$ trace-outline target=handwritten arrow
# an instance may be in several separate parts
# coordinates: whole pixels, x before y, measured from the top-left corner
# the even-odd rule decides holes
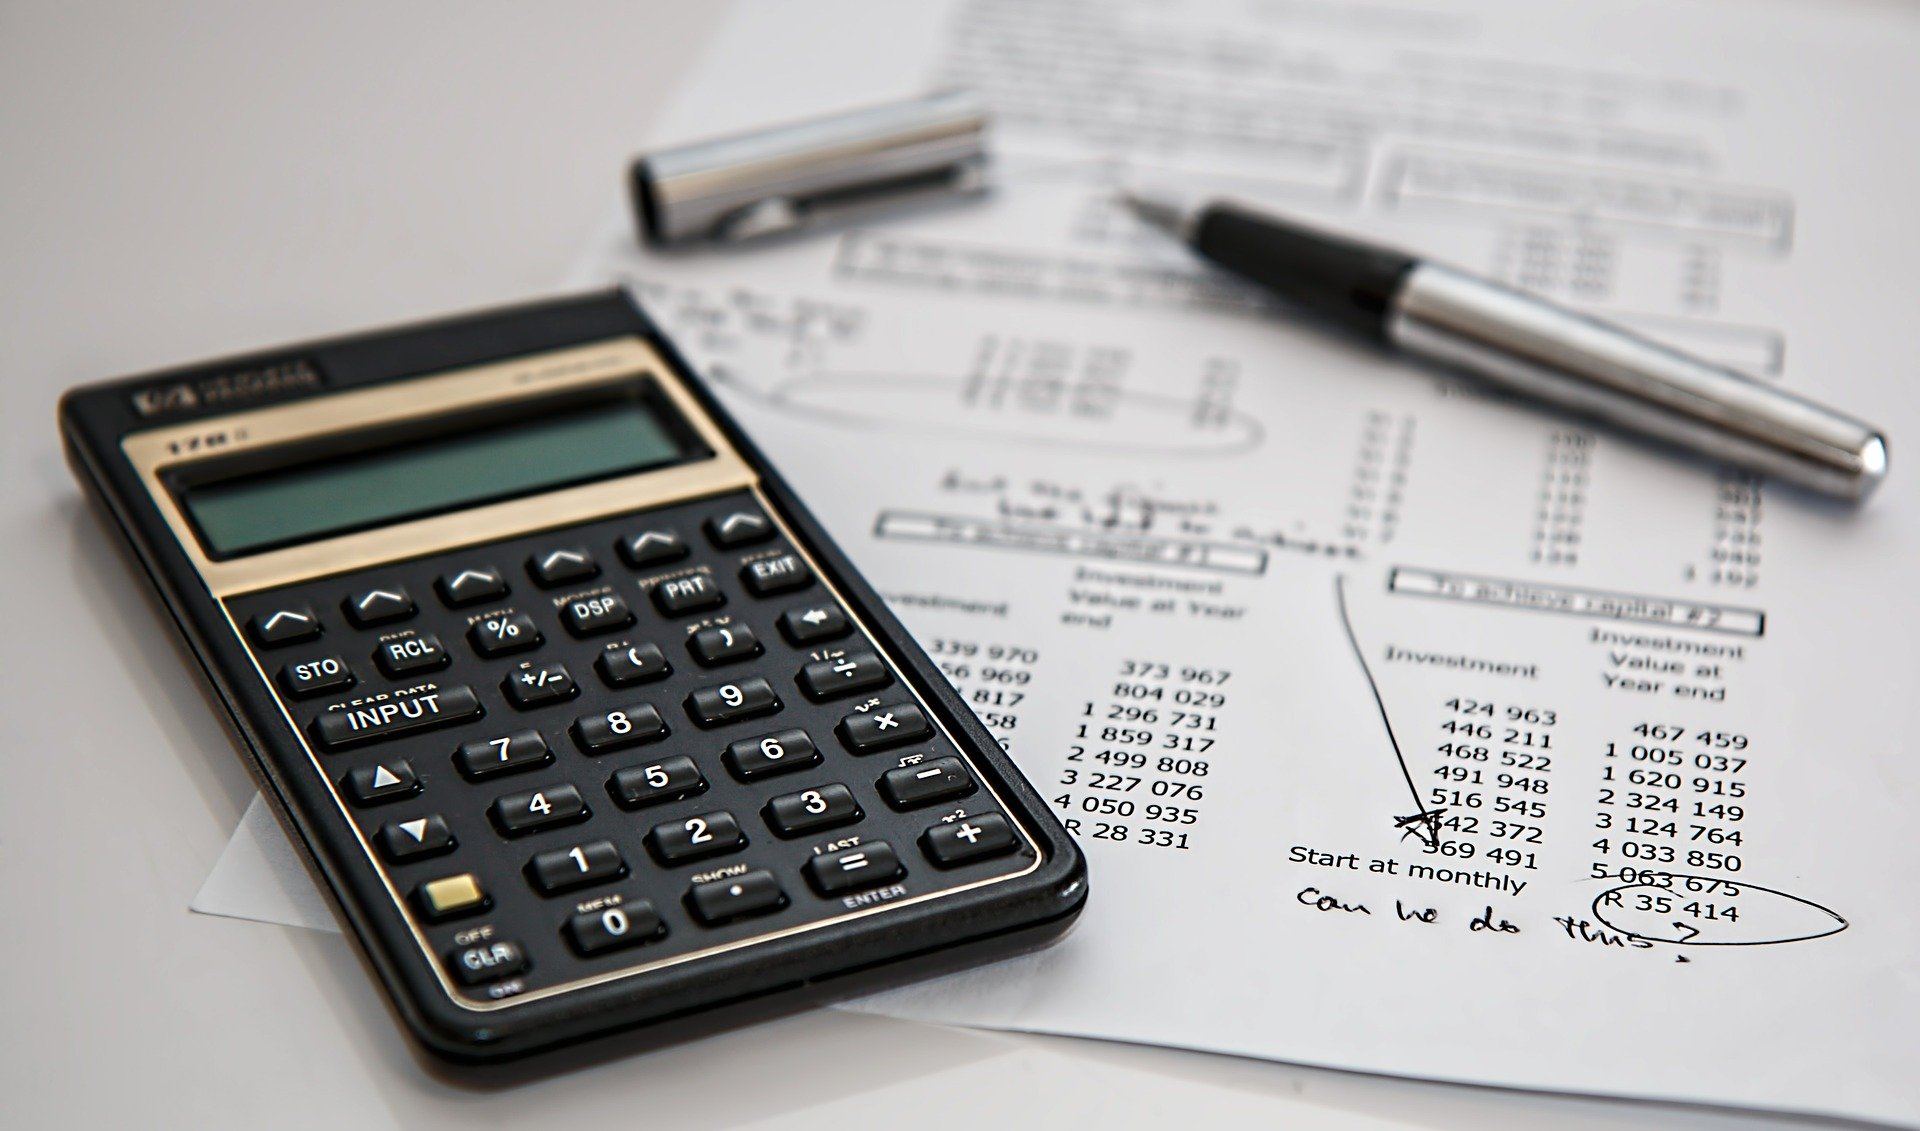
[[[1428,810],[1424,805],[1392,726],[1379,688],[1353,628],[1345,596],[1345,575],[1335,575],[1336,604],[1344,632],[1369,687],[1388,739],[1417,810],[1411,815],[1394,817],[1395,827],[1402,830],[1402,836],[1415,835],[1429,848],[1437,848],[1441,842],[1439,821],[1445,809]]]

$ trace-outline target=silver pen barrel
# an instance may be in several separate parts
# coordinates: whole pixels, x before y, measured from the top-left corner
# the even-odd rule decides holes
[[[1693,358],[1621,329],[1447,267],[1420,261],[1408,271],[1385,311],[1386,338],[1398,348],[1472,373],[1509,390],[1595,417],[1624,428],[1695,449],[1721,461],[1822,493],[1856,501],[1865,498],[1887,474],[1886,439],[1871,426],[1786,391]]]

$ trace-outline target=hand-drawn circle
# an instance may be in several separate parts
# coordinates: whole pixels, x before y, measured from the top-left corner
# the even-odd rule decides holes
[[[1668,884],[1644,881],[1619,885],[1600,892],[1593,901],[1592,912],[1596,919],[1610,928],[1634,938],[1686,946],[1739,946],[1766,945],[1811,940],[1838,933],[1849,926],[1848,921],[1832,910],[1805,898],[1760,885],[1717,877],[1662,873]],[[1602,906],[1609,895],[1644,890],[1708,899],[1712,899],[1712,886],[1706,892],[1676,893],[1670,882],[1688,880],[1735,888],[1739,894],[1728,897],[1750,903],[1752,894],[1761,894],[1768,901],[1781,901],[1807,911],[1808,929],[1789,934],[1773,932],[1758,937],[1738,937],[1741,931],[1750,929],[1737,922],[1711,924],[1711,932],[1704,928],[1695,934],[1680,938],[1681,930],[1672,930],[1666,934],[1639,931],[1608,918],[1609,913],[1617,919],[1623,916],[1621,910],[1603,911]],[[1675,927],[1671,912],[1649,912],[1644,915],[1663,921],[1662,926]],[[1736,937],[1708,937],[1709,933],[1728,934]]]

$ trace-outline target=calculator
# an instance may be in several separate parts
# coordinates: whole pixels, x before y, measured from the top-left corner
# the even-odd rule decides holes
[[[61,425],[75,472],[121,534],[234,728],[258,782],[409,1029],[427,1049],[459,1061],[496,1061],[624,1029],[664,1040],[1041,946],[1066,931],[1086,900],[1085,861],[1060,823],[776,471],[633,302],[617,290],[333,340],[73,390],[61,402]]]

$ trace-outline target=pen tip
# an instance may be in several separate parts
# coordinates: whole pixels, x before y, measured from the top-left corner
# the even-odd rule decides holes
[[[1189,237],[1193,215],[1190,209],[1172,198],[1131,189],[1121,189],[1114,195],[1117,203],[1145,223],[1185,239]]]

